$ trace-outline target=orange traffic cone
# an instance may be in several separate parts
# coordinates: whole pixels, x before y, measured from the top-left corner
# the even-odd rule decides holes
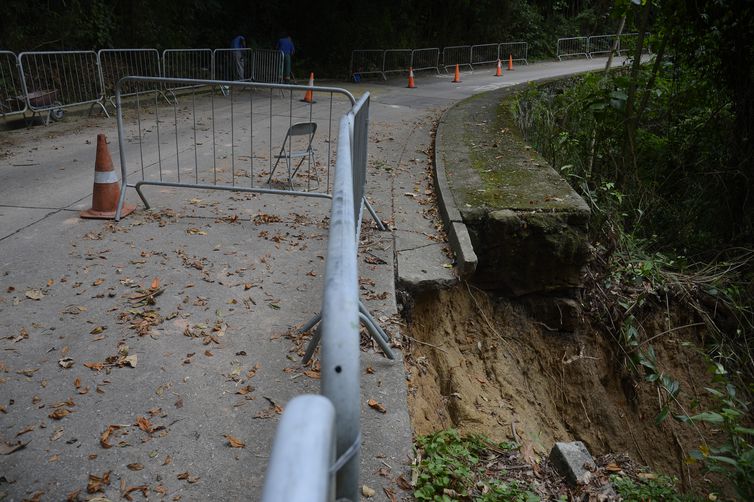
[[[456,64],[454,78],[452,82],[453,83],[459,83],[461,82],[460,75],[460,71],[459,66],[460,65]]]
[[[501,61],[499,58],[497,62],[497,67],[495,75],[497,77],[501,77],[502,75],[502,70]]]
[[[513,67],[513,65],[512,54],[509,54],[508,64],[508,68],[506,68],[510,71],[514,70]]]
[[[120,195],[120,182],[114,170],[112,159],[107,144],[106,136],[102,134],[97,134],[97,141],[94,182],[93,186],[92,207],[80,213],[80,218],[114,219]],[[136,210],[134,206],[124,205],[121,212],[121,218]]]
[[[408,84],[407,88],[411,89],[416,88],[414,78],[413,70],[410,66],[409,70],[408,83]]]
[[[313,99],[313,92],[310,88],[310,90],[307,90],[305,94],[303,99],[301,100],[302,102],[311,103],[311,104],[316,103]],[[314,74],[312,71],[310,74],[308,86],[314,86]]]

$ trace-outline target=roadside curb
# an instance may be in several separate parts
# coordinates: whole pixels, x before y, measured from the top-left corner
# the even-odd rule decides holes
[[[434,141],[434,155],[433,162],[435,187],[438,198],[438,203],[442,219],[448,234],[448,239],[457,261],[457,269],[459,277],[464,278],[471,276],[475,271],[478,263],[478,259],[473,247],[468,230],[456,205],[454,197],[447,180],[445,166],[440,147],[443,143],[443,131],[448,113],[459,105],[455,104],[443,113],[436,130]]]

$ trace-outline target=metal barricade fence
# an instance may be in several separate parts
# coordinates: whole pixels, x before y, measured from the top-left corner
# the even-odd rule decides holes
[[[590,57],[589,52],[589,37],[571,37],[569,38],[561,38],[557,40],[557,51],[556,55],[560,61],[563,57],[578,56]]]
[[[321,368],[321,392],[326,402],[313,402],[314,396],[297,397],[287,409],[277,433],[265,483],[263,501],[290,500],[294,501],[359,500],[359,473],[361,438],[360,425],[360,341],[358,328],[361,315],[358,288],[358,232],[366,180],[365,173],[367,155],[369,96],[366,92],[351,111],[339,121],[338,147],[328,241],[320,332],[322,337]],[[306,454],[308,444],[299,438],[303,431],[295,429],[298,420],[306,420],[308,429],[322,430],[325,441],[330,422],[329,402],[334,410],[335,450],[337,460],[323,465],[331,456],[323,443],[311,462]],[[334,490],[322,487],[321,480],[329,480],[332,473],[336,474]],[[312,407],[307,414],[298,404],[304,398],[320,409]],[[304,479],[313,484],[314,489],[307,493]],[[319,483],[310,478],[318,472]],[[303,469],[301,481],[297,469]]]
[[[154,77],[162,76],[159,52],[155,49],[102,49],[97,52],[97,61],[104,99],[109,99],[114,106],[115,89],[118,81],[125,76],[134,75]],[[152,91],[157,89],[150,89],[135,85],[131,82],[130,87],[123,88],[120,96],[130,96],[142,92]]]
[[[607,35],[589,36],[588,41],[589,53],[590,57],[599,54],[608,54],[612,51],[614,43],[618,40],[618,36],[613,34],[614,35]]]
[[[389,49],[384,52],[383,74],[399,72],[408,72],[411,62],[411,49]]]
[[[524,42],[508,42],[506,43],[500,43],[498,51],[502,60],[507,60],[511,57],[513,61],[522,61],[528,65],[528,43]]]
[[[227,190],[329,198],[331,178],[334,114],[348,109],[355,100],[347,91],[335,88],[207,80],[142,77],[126,77],[119,82],[116,92],[116,103],[123,189],[117,215],[119,219],[127,187],[135,188],[145,205],[149,204],[142,190],[145,185]],[[122,90],[135,83],[168,88],[191,88],[185,95],[180,110],[175,102],[169,104],[158,99],[158,92],[153,96],[138,94],[126,110],[121,107]],[[312,157],[290,159],[283,154],[283,146],[288,153],[298,146],[288,133],[295,123],[315,123],[318,130],[312,138]],[[321,105],[316,107],[298,100],[306,89],[312,89]],[[198,87],[224,87],[227,91],[227,96],[198,92]],[[299,175],[285,178],[287,166],[296,165]]]
[[[625,33],[620,35],[619,40],[618,50],[617,51],[619,55],[624,54],[628,54],[633,55],[635,51],[636,45],[638,42],[638,33]],[[643,49],[642,53],[651,53],[651,49],[648,43]],[[647,32],[644,39],[647,40],[651,36]]]
[[[440,53],[439,48],[423,48],[421,49],[413,49],[411,53],[411,66],[415,72],[425,70],[435,70],[439,75],[439,57]]]
[[[211,79],[213,73],[212,64],[212,49],[165,49],[162,54],[162,77],[174,79]],[[179,87],[166,87],[166,90],[173,91],[190,87],[189,85],[174,82],[166,85]]]
[[[103,101],[97,61],[97,53],[93,51],[47,51],[45,52],[23,52],[18,56],[21,73],[21,81],[28,108],[35,113],[45,112],[54,119],[58,112],[62,117],[62,108],[86,104],[99,105],[107,116]]]
[[[464,46],[452,46],[443,48],[443,66],[446,72],[449,68],[457,66],[468,66],[473,72],[473,68],[471,64],[471,46],[466,45]]]
[[[224,48],[213,50],[213,73],[212,78],[216,80],[249,81],[252,79],[253,66],[252,53],[252,49],[248,48]],[[132,74],[136,76],[142,74]]]
[[[499,44],[495,43],[496,44],[484,44],[471,46],[471,64],[489,64],[496,63],[500,57],[499,52]]]
[[[351,55],[350,70],[351,77],[355,80],[366,74],[378,74],[387,79],[383,71],[384,65],[385,51],[380,49],[378,50],[354,50]]]
[[[255,49],[252,53],[252,73],[251,77],[254,82],[267,83],[283,83],[284,73],[284,55],[282,51],[266,49]]]
[[[11,114],[24,113],[27,109],[27,104],[22,83],[18,59],[15,53],[8,51],[0,51],[0,116],[4,117]]]

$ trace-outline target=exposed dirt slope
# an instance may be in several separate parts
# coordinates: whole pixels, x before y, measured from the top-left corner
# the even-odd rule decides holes
[[[659,410],[657,389],[650,384],[635,384],[626,374],[614,352],[618,345],[594,333],[585,322],[574,336],[548,332],[543,325],[530,320],[521,308],[504,299],[492,299],[472,286],[462,284],[453,289],[431,293],[417,299],[411,313],[410,332],[413,339],[409,358],[409,402],[416,434],[425,434],[442,428],[455,427],[464,432],[481,432],[498,441],[516,440],[530,457],[546,455],[555,441],[582,440],[594,455],[627,452],[635,459],[659,471],[678,476],[686,488],[703,491],[705,487],[698,467],[685,463],[689,449],[698,447],[700,440],[693,428],[668,419],[656,427],[654,419]],[[680,330],[656,340],[657,359],[681,384],[686,400],[705,398],[697,394],[707,383],[704,363],[694,349],[682,341],[695,335]],[[702,431],[709,439],[710,431]]]

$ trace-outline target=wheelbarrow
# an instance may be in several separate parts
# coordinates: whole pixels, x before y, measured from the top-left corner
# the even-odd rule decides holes
[[[45,121],[45,125],[49,124],[50,120],[57,121],[62,119],[65,113],[61,102],[57,100],[58,94],[58,89],[51,89],[31,92],[24,96],[16,96],[16,99],[22,102],[26,101],[34,115],[45,111],[48,113]],[[34,110],[40,108],[46,108],[46,110]]]

